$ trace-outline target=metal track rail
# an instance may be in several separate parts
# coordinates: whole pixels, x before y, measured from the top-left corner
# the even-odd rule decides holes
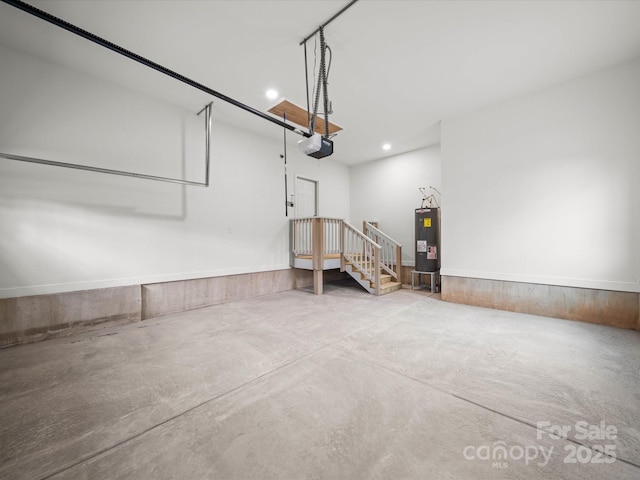
[[[106,48],[148,67],[222,100],[282,127],[306,137],[311,137],[311,134],[302,131],[297,128],[269,115],[223,94],[148,59],[128,50],[72,24],[24,2],[19,0],[0,0],[21,10]]]

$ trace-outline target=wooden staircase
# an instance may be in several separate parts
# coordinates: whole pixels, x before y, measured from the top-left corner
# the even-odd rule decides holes
[[[369,279],[372,275],[365,275],[371,271],[363,272],[359,268],[349,261],[345,261],[345,266],[344,271],[348,273],[353,278],[366,290],[371,294],[375,294],[375,283]],[[381,272],[379,276],[380,280],[380,295],[387,294],[402,288],[402,284],[400,282],[394,281],[392,275]]]
[[[383,295],[401,288],[401,245],[369,223],[364,222],[362,233],[344,220],[317,217],[292,220],[290,230],[291,254],[291,267],[314,271],[314,293],[322,294],[322,271],[340,268],[341,271],[346,272],[353,278],[368,292],[375,295]]]

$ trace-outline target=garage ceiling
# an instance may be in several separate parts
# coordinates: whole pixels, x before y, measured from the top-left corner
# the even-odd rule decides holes
[[[498,102],[640,57],[640,1],[476,1],[360,0],[324,29],[333,54],[328,89],[334,112],[330,119],[344,128],[335,138],[334,160],[351,165],[440,143],[439,121],[462,112]],[[265,112],[275,103],[264,96],[269,87],[298,105],[306,105],[303,39],[347,4],[347,0],[213,0],[209,1],[89,0],[51,0],[27,2],[178,72],[217,91]],[[95,46],[79,45],[82,41],[68,34],[54,33],[57,29],[6,4],[0,4],[0,43],[137,88],[194,109],[209,101],[205,94],[185,87],[176,88],[174,81],[137,66]],[[214,118],[275,139],[282,139],[282,129],[216,99]],[[314,66],[314,39],[308,42],[309,70]],[[382,151],[382,143],[391,143],[391,151]],[[293,134],[288,136],[292,144],[300,138]]]

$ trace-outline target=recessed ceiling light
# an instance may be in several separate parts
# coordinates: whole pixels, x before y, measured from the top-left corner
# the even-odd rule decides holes
[[[385,145],[384,143],[382,147],[383,149],[383,150],[387,151],[391,149],[391,144],[387,143],[385,143]]]
[[[266,95],[268,99],[273,100],[275,100],[278,96],[278,91],[274,89],[270,89],[266,91]]]

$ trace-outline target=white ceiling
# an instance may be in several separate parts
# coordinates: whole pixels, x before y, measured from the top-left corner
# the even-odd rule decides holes
[[[360,0],[324,29],[333,54],[328,90],[334,113],[329,119],[345,129],[336,138],[333,159],[351,165],[439,143],[439,121],[463,111],[494,103],[640,57],[640,1],[481,1]],[[28,2],[254,108],[265,111],[274,103],[264,96],[266,88],[274,88],[291,101],[305,107],[304,51],[299,42],[347,4],[348,0],[212,0],[208,1],[92,0],[50,0]],[[0,4],[0,43],[64,63],[76,62],[75,67],[168,97],[175,102],[193,102],[196,108],[210,101],[205,94],[188,87],[176,88],[174,80],[166,80],[159,74],[136,67],[128,60],[108,57],[78,39],[70,40],[58,32],[55,42],[51,37],[52,27],[5,4]],[[232,123],[257,133],[281,139],[283,129],[219,100],[214,100],[216,120]],[[308,43],[309,68],[313,68],[314,40]],[[380,149],[384,141],[394,145],[388,153]],[[300,138],[291,133],[289,140],[292,144]]]

